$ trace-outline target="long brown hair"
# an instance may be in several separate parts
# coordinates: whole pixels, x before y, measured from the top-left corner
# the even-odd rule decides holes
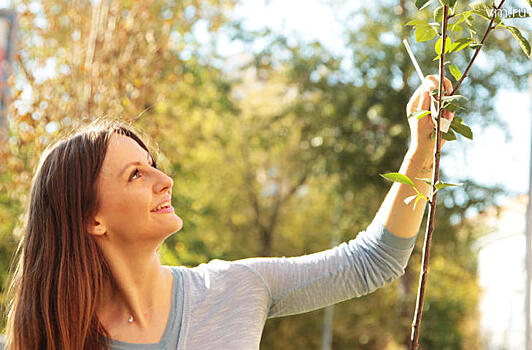
[[[96,309],[102,299],[104,284],[108,282],[114,285],[114,279],[100,249],[87,229],[88,220],[96,213],[98,205],[97,181],[112,133],[119,133],[132,138],[149,153],[148,148],[129,125],[115,120],[98,119],[74,134],[54,144],[43,153],[33,179],[29,204],[24,225],[24,234],[17,248],[18,261],[9,290],[10,299],[7,326],[7,350],[44,349],[48,350],[79,349],[109,349],[108,333],[98,319]]]

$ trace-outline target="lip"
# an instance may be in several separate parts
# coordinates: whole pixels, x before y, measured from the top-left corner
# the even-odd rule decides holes
[[[168,207],[164,208],[163,208],[159,210],[155,211],[152,211],[152,213],[163,213],[161,214],[168,213],[174,213],[174,209],[173,206]]]
[[[161,212],[162,210],[155,211],[155,207],[156,208],[160,205],[166,202],[170,202],[170,208],[166,208],[168,209],[172,208],[173,211],[173,207],[171,205],[171,196],[169,195],[165,197],[150,211],[153,212]]]

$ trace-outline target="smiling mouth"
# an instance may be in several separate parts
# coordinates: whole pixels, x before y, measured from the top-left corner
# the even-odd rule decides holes
[[[150,211],[153,212],[160,211],[162,209],[171,207],[171,202],[169,201],[165,201],[167,202],[162,203],[155,208]]]
[[[170,205],[171,206],[165,206],[160,208],[156,210],[153,210],[150,212],[155,213],[172,213],[174,212],[174,208]]]

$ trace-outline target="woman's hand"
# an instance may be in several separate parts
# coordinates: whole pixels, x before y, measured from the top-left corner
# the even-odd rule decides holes
[[[414,117],[408,118],[409,125],[411,130],[411,140],[409,153],[414,154],[418,157],[429,159],[433,155],[436,141],[436,137],[431,137],[431,133],[435,133],[436,126],[433,122],[430,114],[418,120]],[[430,75],[425,78],[427,82],[428,89],[423,87],[423,83],[419,86],[410,99],[407,105],[406,110],[407,116],[414,112],[422,110],[430,110],[430,90],[439,89],[439,76],[435,75]],[[449,95],[453,88],[450,79],[444,78],[444,87],[445,95]],[[442,116],[450,121],[454,118],[454,113],[444,110]],[[446,142],[442,137],[441,146]]]

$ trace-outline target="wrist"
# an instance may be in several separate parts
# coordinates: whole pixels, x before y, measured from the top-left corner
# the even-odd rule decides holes
[[[433,164],[434,163],[433,154],[420,152],[416,150],[409,150],[405,156],[405,160],[408,164],[413,166],[423,172],[428,173],[432,172]]]

